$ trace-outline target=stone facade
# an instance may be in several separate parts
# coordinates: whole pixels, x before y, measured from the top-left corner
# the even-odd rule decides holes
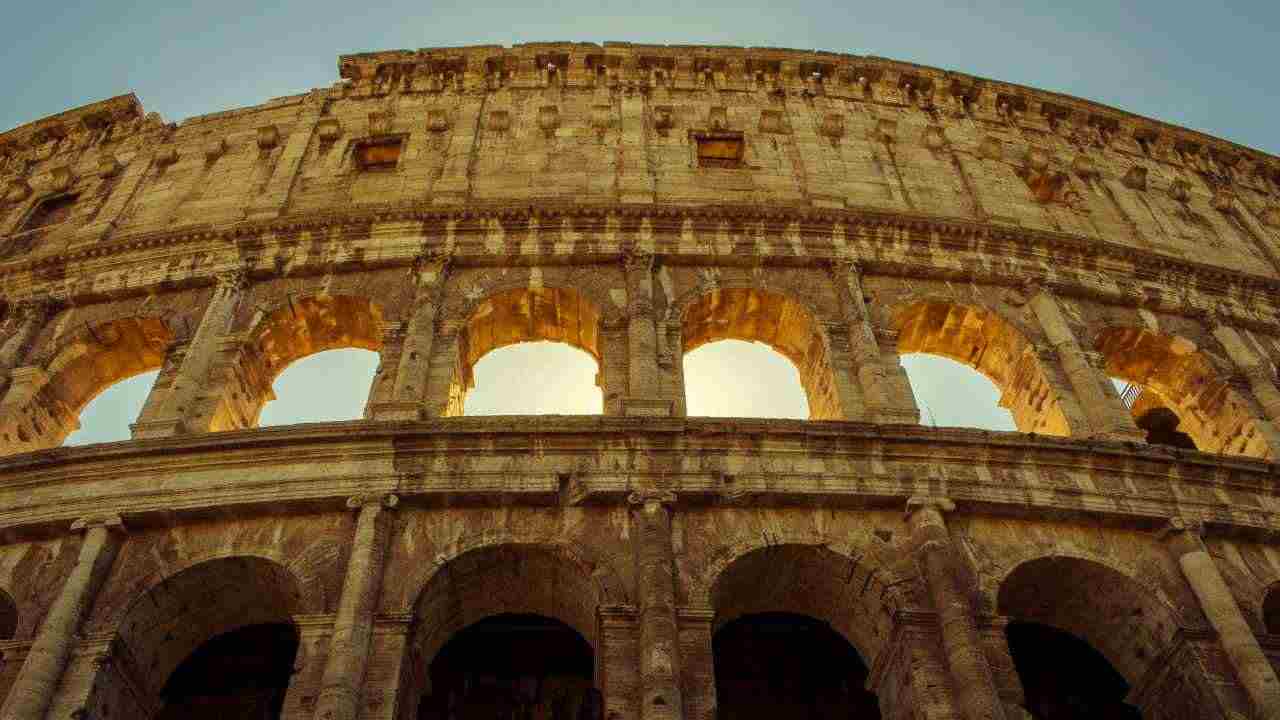
[[[456,633],[496,615],[535,614],[568,626],[592,648],[594,690],[577,692],[577,717],[712,720],[718,711],[713,637],[735,619],[785,611],[825,622],[857,651],[883,718],[1026,718],[1029,703],[1004,626],[1037,622],[1083,639],[1124,679],[1130,703],[1147,719],[1280,718],[1280,545],[1280,388],[1280,160],[1200,134],[1053,93],[883,59],[786,50],[538,43],[342,56],[335,86],[169,125],[125,95],[0,133],[0,453],[0,719],[162,717],[166,679],[210,639],[253,625],[288,624],[299,641],[279,717],[409,720],[432,691],[430,664]],[[459,418],[475,362],[490,350],[529,339],[568,342],[597,359],[604,416]],[[686,418],[681,355],[726,337],[766,342],[797,364],[812,413],[811,421]],[[351,346],[381,353],[364,421],[255,430],[277,374],[301,356]],[[973,366],[996,384],[1022,433],[922,428],[898,356],[934,352]],[[114,382],[156,368],[161,371],[129,442],[60,449],[84,404]],[[1168,408],[1200,452],[1146,443],[1135,413]],[[1138,403],[1123,401],[1108,376],[1143,387]]]

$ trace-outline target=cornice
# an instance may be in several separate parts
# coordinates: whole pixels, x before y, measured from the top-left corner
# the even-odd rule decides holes
[[[13,539],[64,533],[68,522],[99,506],[111,505],[133,529],[173,521],[175,516],[248,515],[263,512],[343,512],[352,493],[395,492],[405,508],[591,505],[624,506],[632,491],[660,480],[673,491],[676,508],[757,507],[823,507],[896,511],[925,482],[955,501],[960,513],[1103,522],[1149,531],[1178,516],[1204,523],[1214,534],[1268,539],[1280,532],[1280,514],[1272,500],[1280,477],[1280,465],[1244,458],[1216,456],[1137,444],[1072,440],[1017,433],[842,422],[589,416],[546,418],[454,418],[410,423],[346,422],[182,436],[34,452],[0,459],[0,496],[9,496],[0,518],[0,536]],[[670,453],[742,456],[741,468],[727,485],[721,472],[695,468],[673,475],[638,459]],[[490,453],[521,460],[498,471],[441,468],[434,456]],[[583,457],[602,453],[634,456],[621,464],[593,463],[635,469],[583,471]],[[125,475],[156,480],[118,487],[109,479]],[[558,487],[564,474],[572,474],[579,491],[566,495]],[[822,461],[822,471],[785,462],[788,457]]]
[[[242,256],[257,246],[266,247],[279,236],[306,231],[330,234],[330,241],[370,236],[371,226],[381,223],[422,223],[424,242],[434,233],[481,231],[464,225],[492,220],[520,223],[565,218],[584,224],[643,221],[655,233],[677,234],[690,223],[695,230],[714,231],[723,224],[760,224],[777,232],[791,230],[822,235],[842,226],[848,246],[870,233],[893,233],[895,242],[1011,257],[1029,265],[1050,263],[1067,271],[1051,279],[1056,289],[1068,294],[1101,300],[1159,306],[1150,300],[1109,295],[1070,276],[1073,270],[1094,272],[1109,263],[1132,282],[1152,281],[1173,288],[1192,287],[1217,296],[1280,297],[1280,280],[1071,234],[994,225],[961,218],[853,209],[822,209],[804,205],[746,205],[724,204],[689,206],[655,204],[583,203],[477,203],[447,208],[418,202],[299,214],[220,227],[201,225],[125,236],[60,255],[31,258],[0,266],[0,286],[28,275],[36,286],[44,273],[65,281],[67,265],[126,259],[130,254],[165,249],[176,252],[187,246],[215,245]],[[865,273],[944,279],[964,278],[995,285],[1019,284],[1032,279],[1050,281],[1044,277],[1002,277],[979,268],[964,271],[860,256],[857,250],[842,251],[833,244],[829,253],[799,256],[786,249],[774,255],[752,257],[751,262],[803,265],[848,258],[858,261]],[[1222,311],[1243,326],[1270,332],[1280,330],[1280,315],[1274,307],[1270,318],[1258,319]],[[700,259],[655,249],[654,254],[665,262],[696,262]],[[1098,259],[1075,267],[1063,264],[1063,252]],[[1158,309],[1194,315],[1207,309],[1170,305]],[[554,263],[595,262],[601,258],[555,257]],[[708,261],[733,263],[743,261],[739,256],[716,256]],[[454,248],[455,262],[470,259],[462,246]],[[384,259],[381,264],[408,264],[412,259]],[[130,292],[146,292],[148,288],[136,285]],[[492,262],[495,257],[472,258]]]

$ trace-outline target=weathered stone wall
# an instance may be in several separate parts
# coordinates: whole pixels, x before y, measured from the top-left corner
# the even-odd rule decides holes
[[[714,718],[716,699],[711,639],[726,622],[755,612],[792,611],[830,623],[863,657],[884,718],[1023,718],[1025,699],[1002,627],[1013,620],[1046,623],[1086,640],[1118,670],[1145,718],[1280,718],[1279,626],[1276,481],[1280,439],[1280,160],[1199,134],[1051,93],[875,58],[761,49],[544,44],[344,56],[334,87],[168,126],[125,95],[0,134],[0,601],[0,718],[154,717],[165,677],[201,642],[250,622],[292,623],[300,640],[283,716],[410,720],[437,650],[469,622],[512,611],[560,619],[592,645],[605,718]],[[597,359],[605,413],[599,417],[459,418],[475,361],[503,344],[542,339],[571,343]],[[765,342],[796,363],[811,407],[811,422],[686,419],[682,354],[725,337]],[[276,375],[307,354],[351,346],[380,353],[363,422],[255,429]],[[1021,433],[922,428],[898,356],[934,352],[973,366],[996,384]],[[161,372],[128,443],[60,449],[84,404],[115,381],[155,368]],[[1146,444],[1133,412],[1167,406],[1201,453]],[[1110,376],[1145,388],[1132,409],[1115,393]]]

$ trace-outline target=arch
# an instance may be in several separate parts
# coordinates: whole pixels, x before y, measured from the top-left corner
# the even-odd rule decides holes
[[[415,706],[427,687],[431,663],[456,633],[488,618],[503,615],[535,615],[561,622],[582,637],[599,658],[596,630],[596,613],[606,594],[589,570],[557,545],[502,543],[467,550],[438,565],[420,592],[413,606],[415,628],[408,650],[411,681],[406,683],[402,702]]]
[[[17,632],[20,620],[17,605],[10,593],[0,588],[0,640],[13,639]]]
[[[844,413],[834,371],[830,343],[815,313],[790,296],[753,287],[724,287],[710,290],[683,304],[680,319],[681,356],[703,345],[721,340],[741,340],[766,344],[796,365],[809,405],[811,419],[820,420],[844,419]]]
[[[941,356],[969,366],[992,381],[1001,393],[1000,406],[1009,410],[1019,431],[1058,436],[1071,435],[1070,424],[1060,398],[1036,349],[1024,331],[992,309],[983,306],[929,298],[898,307],[891,310],[891,323],[898,332],[898,350],[900,354],[925,353]]]
[[[79,426],[78,417],[83,407],[109,387],[128,378],[162,367],[174,334],[161,318],[134,316],[82,327],[70,333],[35,373],[15,371],[0,410],[5,453],[13,453],[57,446]]]
[[[252,320],[247,335],[250,346],[242,353],[239,373],[242,383],[239,393],[233,388],[223,400],[209,424],[213,431],[256,426],[263,406],[275,397],[272,386],[276,378],[293,363],[305,357],[329,350],[354,348],[380,352],[383,344],[382,307],[364,296],[316,294],[302,297],[293,297],[269,310],[259,311]]]
[[[998,586],[996,604],[998,612],[1014,621],[1039,623],[1069,633],[1087,643],[1101,654],[1131,686],[1138,686],[1146,674],[1173,643],[1180,624],[1177,610],[1165,601],[1158,592],[1117,569],[1093,560],[1059,555],[1029,559],[1012,568]]]
[[[877,656],[890,631],[892,622],[885,575],[868,567],[857,558],[840,553],[823,544],[778,544],[754,548],[725,563],[710,585],[709,600],[715,615],[713,632],[740,617],[770,613],[788,613],[811,617],[826,623],[849,642],[868,666]]]
[[[1233,454],[1272,459],[1272,452],[1258,426],[1258,420],[1247,399],[1234,388],[1208,355],[1187,338],[1131,326],[1112,326],[1099,331],[1094,345],[1104,358],[1107,374],[1142,387],[1144,391],[1132,408],[1140,416],[1153,408],[1162,406],[1170,408],[1179,418],[1178,430],[1190,436],[1198,449],[1204,452]]]
[[[198,562],[154,584],[131,602],[114,629],[113,655],[120,659],[99,670],[87,706],[92,709],[110,706],[116,713],[133,708],[133,715],[126,711],[123,716],[155,717],[161,708],[161,694],[170,676],[198,648],[211,639],[251,625],[292,624],[303,603],[299,580],[283,565],[260,556],[238,555]],[[131,692],[122,694],[122,688],[130,688]]]
[[[600,336],[601,312],[598,306],[574,289],[541,286],[511,288],[486,296],[472,308],[456,337],[456,353],[445,415],[452,416],[462,415],[466,393],[475,385],[473,370],[476,363],[490,351],[518,343],[543,340],[564,343],[588,353],[600,368],[601,360]]]

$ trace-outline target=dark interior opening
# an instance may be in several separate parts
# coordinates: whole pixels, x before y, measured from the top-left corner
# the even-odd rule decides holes
[[[741,133],[733,132],[715,132],[694,134],[697,152],[698,167],[737,168],[741,166],[744,153],[744,141]]]
[[[1024,690],[1026,708],[1036,720],[1140,720],[1141,716],[1136,708],[1123,702],[1130,686],[1100,653],[1087,643],[1071,634],[1039,623],[1015,622],[1006,627],[1009,648]]]
[[[418,720],[598,720],[602,715],[602,700],[593,685],[594,661],[592,648],[580,634],[562,622],[537,615],[503,614],[484,619],[458,632],[440,651],[430,665],[430,692],[420,700]]]
[[[69,219],[75,206],[76,195],[65,194],[44,199],[31,211],[22,227],[22,231],[28,231],[59,224]]]
[[[363,170],[367,171],[386,170],[393,170],[397,168],[403,144],[403,138],[396,137],[368,141],[358,144],[355,149],[355,157],[357,165]]]
[[[163,708],[159,716],[160,720],[225,720],[232,718],[248,720],[276,720],[280,715],[299,643],[298,633],[291,624],[271,623],[246,626],[211,638],[189,656],[170,677],[162,691]]]
[[[728,623],[717,632],[713,640],[715,674],[719,720],[775,720],[779,718],[802,718],[818,720],[877,720],[881,717],[876,696],[865,689],[868,670],[853,646],[826,623],[806,616],[787,613],[762,613],[742,617]]]
[[[1151,409],[1135,420],[1136,425],[1147,433],[1146,441],[1150,444],[1159,444],[1183,449],[1196,450],[1196,445],[1191,437],[1178,429],[1180,421],[1176,414],[1170,409],[1166,407],[1157,407]]]

